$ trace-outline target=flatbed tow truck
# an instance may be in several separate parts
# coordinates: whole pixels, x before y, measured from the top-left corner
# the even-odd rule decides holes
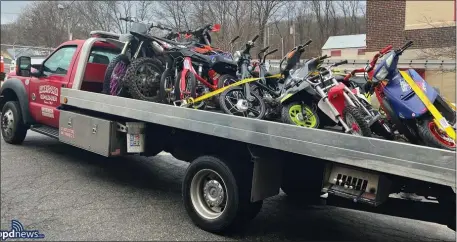
[[[442,223],[455,230],[456,152],[373,138],[362,137],[319,129],[312,129],[268,121],[251,119],[224,114],[101,94],[103,78],[109,60],[121,51],[103,36],[96,36],[85,40],[74,40],[63,43],[40,65],[31,65],[29,57],[19,57],[17,65],[16,75],[10,75],[1,87],[2,135],[7,143],[20,144],[24,139],[28,129],[57,139],[61,142],[87,150],[107,157],[129,155],[153,156],[163,151],[170,153],[176,158],[190,163],[183,180],[182,193],[185,208],[192,221],[202,229],[212,232],[220,232],[239,227],[254,218],[261,208],[264,199],[278,194],[281,188],[289,197],[303,203],[314,201],[324,192],[333,197],[340,197],[373,206],[380,206],[391,194],[406,190],[425,196],[434,196],[439,202],[443,217]],[[39,71],[35,73],[31,72],[31,66]]]

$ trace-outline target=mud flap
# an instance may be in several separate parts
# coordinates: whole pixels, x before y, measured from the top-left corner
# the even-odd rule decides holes
[[[254,167],[252,181],[251,198],[251,202],[260,201],[272,196],[279,194],[281,184],[283,164],[280,157],[280,152],[274,150],[252,145],[249,145],[248,148],[251,154],[251,157],[254,163]]]

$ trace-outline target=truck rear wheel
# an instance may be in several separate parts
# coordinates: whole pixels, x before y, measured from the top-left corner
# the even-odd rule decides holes
[[[197,226],[206,231],[214,233],[218,233],[233,229],[240,228],[256,216],[261,208],[263,201],[251,203],[250,199],[251,177],[246,174],[252,174],[252,168],[249,163],[245,166],[231,168],[220,159],[210,156],[202,156],[193,161],[188,168],[185,175],[183,183],[183,198],[185,208],[191,219]]]
[[[19,103],[16,101],[8,101],[3,107],[2,111],[1,126],[1,131],[3,138],[7,143],[14,144],[21,144],[24,140],[26,136],[27,132],[27,128],[24,124]]]

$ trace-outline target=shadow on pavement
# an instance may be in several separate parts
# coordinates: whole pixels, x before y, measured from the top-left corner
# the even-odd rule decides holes
[[[322,204],[311,206],[302,205],[289,201],[283,193],[282,195],[264,200],[264,205],[260,213],[246,229],[228,237],[232,239],[254,239],[265,236],[267,240],[281,240],[285,239],[294,240],[384,240],[385,236],[392,238],[388,240],[411,240],[411,236],[421,238],[420,232],[409,233],[411,224],[400,223],[392,227],[386,220],[395,220],[395,218],[389,218],[374,216],[373,213],[378,213],[428,221],[436,221],[438,204],[428,203],[423,203],[401,200],[390,200],[379,208],[370,208],[349,202],[329,201],[327,207],[322,199]],[[32,136],[27,138],[23,145],[36,148],[46,148],[46,152],[54,153],[58,157],[66,157],[55,162],[66,162],[87,167],[83,175],[91,179],[100,179],[112,182],[115,185],[130,186],[147,192],[151,190],[158,190],[167,192],[174,199],[181,201],[181,182],[185,172],[186,164],[167,155],[151,158],[137,157],[107,158],[40,136]],[[365,212],[352,211],[335,207],[335,205],[351,209],[356,208]]]

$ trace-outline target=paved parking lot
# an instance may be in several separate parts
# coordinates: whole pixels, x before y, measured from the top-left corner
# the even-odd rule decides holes
[[[392,202],[399,207],[386,206],[385,214],[381,214],[323,205],[306,207],[290,203],[283,194],[266,200],[261,212],[244,231],[234,235],[222,236],[205,232],[193,225],[184,210],[181,199],[181,183],[187,164],[165,153],[153,158],[132,157],[119,159],[108,159],[60,143],[31,131],[22,146],[12,146],[1,142],[1,230],[9,230],[13,218],[23,223],[26,229],[36,229],[45,234],[47,240],[203,240],[354,240],[386,241],[425,240],[438,240],[455,241],[456,233],[443,225],[388,215],[396,209],[402,211],[406,216],[423,214],[425,210],[430,211],[436,208],[436,204],[414,205],[401,202]]]

